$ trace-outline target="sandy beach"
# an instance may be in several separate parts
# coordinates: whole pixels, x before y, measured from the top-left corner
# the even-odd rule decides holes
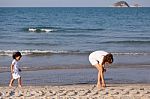
[[[55,86],[24,86],[21,88],[19,88],[15,86],[10,88],[5,86],[3,88],[1,85],[0,90],[0,99],[11,99],[9,98],[16,99],[150,99],[150,84],[108,84],[106,88],[98,90],[94,84],[83,84],[79,85],[73,85]]]

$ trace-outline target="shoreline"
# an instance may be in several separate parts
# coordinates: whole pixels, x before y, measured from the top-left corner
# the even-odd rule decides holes
[[[3,98],[13,98],[18,99],[23,98],[30,99],[34,98],[43,99],[61,98],[70,99],[92,99],[96,98],[97,99],[101,98],[110,99],[149,99],[150,97],[150,84],[107,84],[107,87],[99,90],[96,88],[95,84],[78,84],[76,85],[55,86],[24,86],[21,88],[14,86],[16,87],[9,87],[3,86],[5,87],[0,87],[0,97]]]

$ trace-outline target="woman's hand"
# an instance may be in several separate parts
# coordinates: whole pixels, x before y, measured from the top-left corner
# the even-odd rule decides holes
[[[103,72],[106,72],[106,70],[103,66]]]

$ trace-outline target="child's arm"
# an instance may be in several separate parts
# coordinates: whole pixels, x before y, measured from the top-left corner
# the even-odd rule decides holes
[[[13,73],[14,67],[13,63],[12,65],[11,63],[10,70],[11,68],[11,73]]]

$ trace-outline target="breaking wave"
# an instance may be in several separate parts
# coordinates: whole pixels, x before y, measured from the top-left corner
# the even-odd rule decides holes
[[[20,51],[22,55],[27,55],[25,56],[30,55],[36,55],[34,56],[39,55],[45,55],[60,54],[68,54],[66,55],[75,54],[73,55],[77,54],[80,55],[80,54],[84,55],[82,54],[89,54],[92,52],[90,51],[78,51],[80,50],[74,51],[65,51],[61,50],[63,51],[59,50],[61,51],[47,50],[19,50]],[[150,52],[112,52],[112,54],[117,55],[150,55]],[[0,56],[12,56],[13,53],[17,51],[17,50],[0,50]]]
[[[44,55],[57,54],[72,54],[75,53],[73,54],[78,53],[80,52],[76,51],[60,51],[46,50],[20,50],[21,54],[24,55]],[[15,52],[18,50],[0,50],[0,56],[10,56]]]
[[[41,29],[36,28],[38,29],[34,28],[29,28],[28,31],[31,32],[53,32],[58,30],[50,29],[43,29],[45,28]]]
[[[41,32],[81,32],[94,31],[102,31],[106,29],[98,28],[84,28],[86,29],[78,28],[68,28],[54,27],[32,27],[24,29],[30,32],[38,32],[36,33]]]

